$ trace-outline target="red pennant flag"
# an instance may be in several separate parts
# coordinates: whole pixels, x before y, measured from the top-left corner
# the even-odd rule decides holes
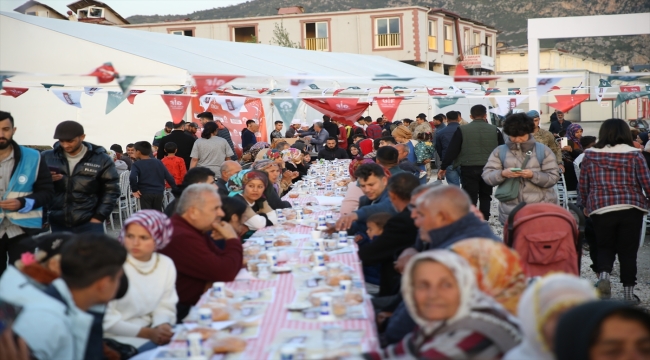
[[[548,106],[552,107],[559,110],[563,112],[567,112],[589,98],[590,94],[574,94],[572,95],[555,95],[556,101],[558,102],[553,103],[549,103]]]
[[[431,89],[427,88],[427,91],[430,96],[444,96],[447,94],[437,92],[436,90],[442,90],[442,88],[433,88]]]
[[[6,96],[10,96],[14,98],[16,98],[27,92],[30,89],[28,88],[8,87],[3,87],[3,90],[7,91],[6,92],[1,94],[0,95]]]
[[[191,96],[185,96],[173,94],[169,95],[161,95],[163,100],[169,109],[174,123],[177,124],[181,122],[186,112],[186,110],[191,101]]]
[[[549,92],[555,90],[560,90],[561,88],[557,86],[553,86],[550,90],[549,88]]]
[[[400,104],[404,97],[386,97],[384,98],[375,98],[380,109],[389,121],[392,121],[398,108]]]
[[[263,93],[269,90],[269,88],[261,88],[263,89],[259,89],[256,91],[260,94],[264,94]]]
[[[330,98],[326,99],[316,98],[312,99],[304,98],[301,100],[306,104],[325,115],[327,115],[340,121],[348,125],[351,125],[366,111],[370,104],[367,102],[358,102],[358,99],[354,98],[336,98],[334,99]],[[354,102],[351,101],[347,102],[347,100],[354,100]],[[341,100],[346,100],[346,102],[341,102]],[[330,103],[335,105],[331,107]],[[335,101],[339,101],[339,103],[335,103]],[[330,101],[324,101],[326,100],[332,100]],[[355,104],[352,106],[349,104]]]
[[[358,102],[359,98],[329,98],[325,99],[327,103],[331,108],[340,110],[341,111],[345,111],[354,108]]]
[[[96,69],[87,76],[92,76],[96,77],[99,83],[109,83],[113,81],[118,75],[115,70],[111,63],[106,63]]]
[[[127,98],[127,99],[131,105],[132,103],[133,105],[135,97],[139,94],[144,92],[147,90],[130,90],[130,94]]]
[[[500,77],[479,76],[475,76],[469,75],[463,66],[459,63],[456,68],[456,71],[454,75],[454,82],[470,82],[477,83],[486,82],[499,79]]]
[[[620,88],[620,92],[639,92],[641,91],[641,87],[639,86],[621,85]]]
[[[339,94],[341,92],[345,90],[346,89],[337,89],[333,92],[333,96],[335,96]]]
[[[392,87],[390,86],[381,86],[379,89],[379,93],[383,92],[382,91],[382,90],[387,89],[392,89]]]
[[[196,83],[196,88],[198,92],[198,97],[202,96],[223,86],[233,80],[243,76],[239,76],[235,75],[233,76],[215,75],[194,75],[193,77]]]

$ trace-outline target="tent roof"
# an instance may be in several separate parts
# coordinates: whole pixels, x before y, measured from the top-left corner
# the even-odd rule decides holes
[[[378,87],[382,85],[413,87],[447,87],[452,86],[477,88],[478,85],[470,83],[454,83],[453,78],[380,56],[327,52],[320,52],[261,44],[240,43],[157,33],[109,26],[102,26],[30,16],[14,13],[0,12],[0,18],[7,17],[68,36],[185,70],[190,74],[203,74],[240,75],[257,78],[256,82],[268,85],[270,79],[276,79],[276,87],[287,87],[291,75],[302,74],[313,75],[317,79],[315,83],[325,87],[332,87],[332,82],[336,82],[335,86]],[[414,79],[409,81],[371,81],[376,74],[388,74]],[[250,84],[252,79],[235,80],[232,84]],[[90,69],[100,64],[89,64]],[[19,69],[0,69],[4,71],[19,70]],[[70,69],[70,73],[75,73],[74,69]]]

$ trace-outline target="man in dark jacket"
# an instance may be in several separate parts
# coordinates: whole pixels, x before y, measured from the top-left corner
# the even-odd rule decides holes
[[[19,243],[25,237],[36,234],[42,231],[42,207],[50,202],[54,194],[52,179],[43,157],[35,150],[18,145],[12,138],[16,130],[13,118],[9,112],[0,111],[0,196],[3,200],[0,200],[0,275],[6,270],[7,263],[12,264],[21,257],[21,253],[34,249],[27,249]]]
[[[244,151],[248,151],[252,145],[257,144],[257,139],[255,135],[259,128],[259,126],[256,121],[251,119],[246,121],[246,128],[242,130],[241,135],[242,143],[242,147]]]
[[[337,146],[337,139],[334,137],[329,137],[326,142],[326,146],[321,150],[319,151],[318,155],[318,159],[330,160],[341,159],[348,159],[347,151]]]
[[[551,121],[551,123],[549,128],[549,132],[551,132],[555,137],[559,137],[559,133],[563,131],[566,131],[568,128],[572,123],[569,121],[564,119],[564,112],[560,111],[561,110],[556,110],[555,113],[557,120],[558,121]]]
[[[51,227],[53,231],[69,231],[75,233],[91,232],[96,233],[104,233],[103,223],[111,214],[120,195],[119,178],[113,161],[106,153],[104,148],[84,141],[85,135],[82,125],[74,121],[65,121],[56,126],[54,138],[60,140],[54,145],[54,149],[44,152],[43,156],[51,170],[55,193],[54,199],[48,209]]]
[[[191,159],[190,155],[196,139],[191,136],[186,134],[184,130],[185,122],[181,121],[180,123],[174,125],[174,129],[171,133],[160,140],[159,145],[159,150],[157,153],[157,159],[162,160],[166,154],[164,150],[166,144],[173,141],[177,146],[176,156],[183,158],[187,169],[189,169]]]
[[[336,123],[332,121],[330,117],[326,115],[323,115],[323,126],[325,130],[327,130],[328,134],[332,137],[338,137],[339,133],[339,129],[337,124]]]
[[[188,122],[185,126],[185,133],[195,139],[195,140],[198,139],[196,133],[198,130],[198,126],[196,123],[192,122]]]
[[[447,112],[447,126],[440,130],[436,130],[435,137],[435,144],[434,142],[435,149],[440,159],[444,159],[454,134],[460,125],[459,121],[458,112],[454,111]],[[460,177],[460,166],[455,167],[452,165],[447,166],[445,174],[448,183],[458,186],[461,186]]]

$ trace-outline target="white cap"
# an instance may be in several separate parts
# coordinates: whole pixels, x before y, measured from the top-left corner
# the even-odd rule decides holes
[[[303,122],[302,124],[301,122],[301,127],[309,127],[309,124],[305,122]]]
[[[303,122],[299,119],[293,119],[291,123],[291,125],[298,125],[302,123]]]

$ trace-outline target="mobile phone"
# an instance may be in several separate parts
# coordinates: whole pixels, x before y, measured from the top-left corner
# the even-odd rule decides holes
[[[560,147],[562,148],[568,146],[568,138],[566,137],[561,137],[560,140]]]
[[[56,174],[61,174],[61,169],[58,167],[52,166],[48,166],[48,170],[49,168],[50,172],[54,172]]]
[[[523,170],[520,168],[510,168],[510,171],[515,172],[519,172]]]

